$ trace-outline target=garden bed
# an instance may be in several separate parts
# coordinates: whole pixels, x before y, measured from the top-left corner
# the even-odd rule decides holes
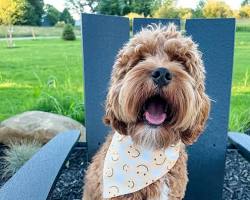
[[[83,190],[82,190],[84,170],[86,166],[86,148],[79,144],[74,148],[74,149],[68,160],[65,164],[61,172],[55,185],[48,198],[48,200],[81,200]],[[250,164],[238,151],[238,150],[230,147],[227,151],[226,160],[225,176],[224,180],[223,195],[223,200],[250,200]],[[3,179],[0,176],[0,188],[8,179]],[[2,156],[4,147],[0,145],[0,156]],[[2,174],[2,166],[0,163],[0,174]]]

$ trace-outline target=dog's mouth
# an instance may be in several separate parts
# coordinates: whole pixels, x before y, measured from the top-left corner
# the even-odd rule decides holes
[[[142,116],[144,121],[150,125],[157,126],[158,126],[164,123],[167,119],[167,102],[161,97],[157,95],[158,96],[149,97],[151,98],[147,99],[143,106]]]

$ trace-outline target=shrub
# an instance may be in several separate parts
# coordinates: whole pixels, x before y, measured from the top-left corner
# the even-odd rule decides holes
[[[2,176],[5,177],[9,177],[15,174],[25,163],[26,162],[41,148],[42,144],[39,143],[35,141],[23,141],[19,142],[14,142],[9,144],[7,149],[4,151],[4,155],[6,155],[2,157],[3,163],[3,172]]]
[[[76,40],[76,38],[72,25],[68,24],[66,24],[64,28],[62,38],[65,40]]]

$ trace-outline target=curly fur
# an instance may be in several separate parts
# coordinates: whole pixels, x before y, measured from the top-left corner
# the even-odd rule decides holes
[[[178,160],[174,167],[163,178],[143,189],[135,193],[111,199],[115,200],[125,199],[130,200],[159,200],[162,188],[162,183],[167,184],[170,190],[168,199],[173,200],[181,199],[184,197],[187,181],[187,172],[186,167],[187,157],[184,144],[189,145],[195,142],[203,130],[210,110],[210,101],[205,92],[205,72],[198,46],[194,43],[190,37],[183,36],[174,25],[165,26],[157,25],[152,25],[135,35],[119,52],[113,68],[109,90],[106,102],[106,112],[104,118],[104,122],[120,133],[126,135],[130,135],[135,143],[156,148],[165,148],[179,140],[183,141],[183,146]],[[104,159],[113,134],[110,134],[101,149],[95,156],[87,171],[85,179],[84,200],[102,200],[102,172]],[[152,127],[141,120],[140,114],[142,106],[148,98],[158,94],[166,101],[168,106],[167,113],[169,120],[160,126],[156,127]],[[152,80],[151,75],[152,71],[159,67],[165,67],[172,73],[173,77],[170,84],[161,88],[157,87]]]

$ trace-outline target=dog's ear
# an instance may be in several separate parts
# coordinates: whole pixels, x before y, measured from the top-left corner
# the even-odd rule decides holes
[[[202,60],[202,54],[198,49],[198,45],[193,42],[191,38],[187,37],[180,37],[180,35],[176,38],[172,38],[166,41],[164,45],[165,46],[165,50],[169,56],[170,60],[179,61],[184,66],[186,71],[188,72],[195,82],[195,89],[197,94],[195,100],[195,107],[196,112],[192,111],[192,115],[196,115],[194,119],[190,125],[190,127],[181,133],[181,139],[185,144],[189,145],[195,142],[204,129],[205,124],[209,114],[210,108],[210,101],[209,97],[205,94],[205,71]]]
[[[120,121],[115,117],[114,113],[110,110],[106,110],[106,113],[104,117],[103,116],[103,121],[105,124],[110,126],[121,134],[126,135],[127,135],[127,127],[125,123],[121,121]]]
[[[123,49],[121,50],[120,50],[116,58],[115,64],[114,64],[111,76],[110,85],[105,104],[105,114],[103,118],[103,122],[107,125],[110,126],[121,134],[127,135],[127,126],[119,117],[119,94],[121,85],[121,81],[125,75],[126,71],[127,58],[125,57],[124,59],[124,49]]]
[[[181,133],[181,138],[183,143],[187,145],[191,145],[192,144],[197,140],[199,136],[203,131],[205,127],[206,122],[208,118],[210,110],[210,100],[208,96],[202,91],[200,93],[200,104],[199,108],[196,113],[196,118],[195,123],[191,125],[188,129]],[[205,89],[200,89],[203,90]]]

